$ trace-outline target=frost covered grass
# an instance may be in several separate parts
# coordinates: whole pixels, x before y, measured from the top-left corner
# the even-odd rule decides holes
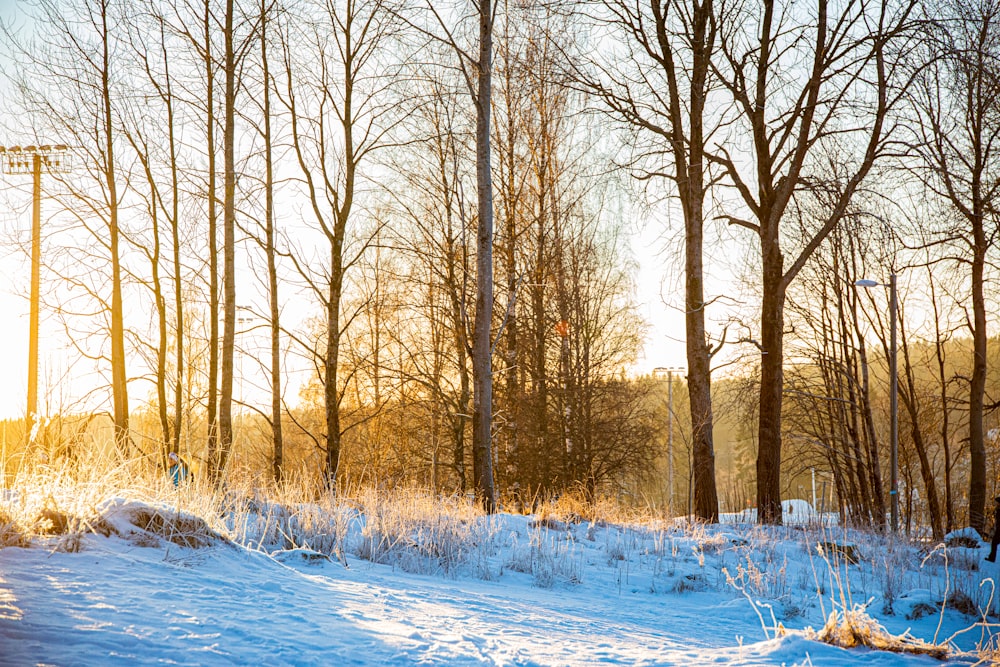
[[[487,581],[516,580],[541,590],[589,588],[609,597],[631,595],[674,596],[705,595],[743,603],[753,610],[766,637],[777,638],[794,625],[805,638],[844,647],[858,646],[941,657],[953,649],[954,626],[982,634],[976,643],[980,658],[993,654],[997,603],[992,579],[982,572],[982,544],[968,536],[941,544],[920,543],[816,523],[790,527],[761,527],[744,523],[708,525],[621,506],[606,498],[590,503],[569,495],[536,506],[533,514],[500,513],[488,517],[466,496],[442,496],[423,489],[359,489],[333,496],[299,482],[279,488],[260,485],[252,476],[235,476],[219,491],[200,479],[176,489],[161,472],[139,461],[113,466],[85,465],[20,472],[13,487],[0,491],[0,547],[32,547],[71,553],[87,549],[90,536],[112,537],[135,547],[181,551],[228,544],[282,561],[330,562],[352,567],[359,561],[418,576]],[[929,633],[920,638],[884,629],[892,622],[905,629],[912,621]],[[941,632],[946,617],[951,631]]]
[[[857,606],[849,610],[831,612],[825,625],[817,631],[807,630],[805,635],[812,639],[843,648],[865,647],[885,651],[926,655],[942,660],[949,656],[949,648],[947,644],[939,644],[925,641],[906,633],[895,635],[890,633],[869,615],[863,606]]]

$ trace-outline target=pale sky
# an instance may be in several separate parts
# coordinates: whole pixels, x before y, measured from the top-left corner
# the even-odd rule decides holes
[[[0,394],[0,418],[15,418],[24,416],[26,401],[28,333],[28,294],[30,281],[30,267],[25,253],[8,244],[13,237],[27,242],[31,224],[31,176],[0,174],[0,188],[6,192],[0,201],[0,242],[0,305],[4,326],[0,327]],[[632,247],[640,266],[637,278],[639,312],[650,324],[644,352],[637,361],[634,372],[644,374],[659,366],[685,366],[685,357],[683,312],[676,306],[683,303],[682,283],[676,271],[664,266],[676,261],[677,252],[661,252],[666,244],[661,222],[644,225],[642,229],[633,229]],[[62,371],[66,355],[64,333],[58,323],[42,312],[39,390],[39,407],[45,409],[46,394],[72,393],[68,386],[53,390],[50,386]],[[22,136],[0,136],[0,145],[31,144],[29,131]],[[145,383],[130,390],[133,408],[146,398],[149,387]],[[0,0],[0,20],[14,16],[16,0]],[[18,126],[9,117],[0,126]],[[43,199],[43,221],[46,214],[46,203]]]

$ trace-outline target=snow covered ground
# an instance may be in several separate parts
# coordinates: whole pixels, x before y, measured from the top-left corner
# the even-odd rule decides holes
[[[940,600],[960,589],[980,606],[987,604],[996,566],[981,570],[983,547],[932,550],[907,545],[885,546],[868,538],[790,528],[767,531],[743,524],[706,527],[616,525],[505,515],[486,520],[475,547],[447,564],[443,555],[401,558],[406,549],[385,552],[382,564],[358,558],[372,532],[361,514],[353,515],[340,551],[331,557],[308,549],[254,550],[210,537],[201,548],[189,548],[163,538],[147,519],[155,507],[117,500],[104,506],[111,535],[85,534],[71,553],[57,548],[58,538],[35,539],[30,548],[0,547],[0,665],[725,665],[908,666],[946,664],[929,657],[833,646],[809,639],[799,629],[821,626],[833,606],[869,602],[866,611],[894,635],[908,630],[922,640],[943,642],[957,632],[947,664],[974,664],[997,629],[950,608],[941,613]],[[855,546],[860,564],[827,563],[814,548],[820,540]],[[780,637],[775,621],[790,631]],[[135,519],[145,507],[145,524]]]

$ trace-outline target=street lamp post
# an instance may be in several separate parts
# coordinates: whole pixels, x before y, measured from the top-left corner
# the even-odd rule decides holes
[[[33,174],[32,236],[31,241],[31,276],[29,316],[29,338],[27,396],[26,404],[28,432],[32,429],[37,413],[38,356],[39,334],[41,237],[41,177],[43,166],[49,173],[64,173],[69,171],[65,145],[24,146],[0,147],[0,169],[6,174]]]
[[[658,367],[654,369],[654,375],[661,376],[666,375],[668,384],[668,419],[667,442],[668,474],[668,504],[671,509],[673,508],[674,491],[674,467],[672,438],[673,432],[673,385],[672,381],[673,373],[686,371],[683,367]]]
[[[898,388],[897,365],[897,276],[893,273],[888,284],[866,279],[855,280],[854,286],[868,288],[881,286],[890,288],[890,353],[889,362],[890,384],[890,411],[891,415],[890,436],[891,447],[890,464],[891,483],[890,488],[891,528],[894,533],[898,531],[899,506],[898,489]]]
[[[258,327],[254,323],[258,319],[252,308],[248,306],[236,305],[237,311],[242,311],[247,314],[237,316],[237,326],[236,335],[244,340],[242,344],[244,347],[246,343],[245,335],[251,332]],[[243,365],[247,350],[238,345],[236,351],[238,355],[239,387],[239,399],[237,402],[242,413],[246,405],[244,390],[244,374]]]

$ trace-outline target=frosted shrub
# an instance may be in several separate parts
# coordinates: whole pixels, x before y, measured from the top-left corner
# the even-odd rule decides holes
[[[635,530],[626,527],[624,528],[609,528],[605,533],[605,550],[608,561],[608,565],[612,565],[617,561],[630,561],[633,555],[638,549],[639,536]]]
[[[755,560],[753,551],[747,550],[742,554],[742,558],[737,562],[735,574],[731,574],[727,568],[725,572],[728,583],[750,597],[779,601],[790,601],[791,593],[787,579],[787,572],[788,562],[786,557],[780,562],[763,560],[759,562]]]
[[[284,507],[276,503],[268,502],[255,502],[246,504],[238,508],[233,508],[226,512],[226,524],[236,541],[251,548],[268,551],[276,549],[289,549],[300,545],[296,543],[291,525],[291,513]]]
[[[525,547],[517,544],[512,547],[505,567],[511,570],[531,575],[535,586],[542,588],[551,588],[560,583],[577,584],[582,582],[582,567],[575,557],[574,542],[562,531],[552,531],[537,523],[529,528],[528,543]]]
[[[969,572],[979,571],[982,555],[979,549],[961,548],[950,548],[947,550],[949,567],[954,570],[959,570]]]
[[[430,494],[417,491],[395,494],[389,497],[369,490],[359,498],[363,520],[359,542],[354,546],[354,553],[359,557],[379,563],[390,564],[409,572],[428,574],[440,572],[455,576],[459,567],[467,563],[473,551],[484,541],[489,542],[490,530],[473,530],[473,525],[481,519],[481,513],[463,498],[440,499]]]
[[[883,612],[890,614],[895,613],[893,607],[900,594],[905,591],[906,583],[906,557],[897,550],[890,548],[875,564],[881,583],[883,603]]]
[[[300,505],[288,518],[288,530],[290,539],[296,546],[308,548],[343,560],[345,550],[344,545],[352,522],[360,523],[358,512],[349,505],[328,503],[324,505],[310,504]]]
[[[730,538],[725,534],[716,532],[714,533],[709,533],[703,529],[698,530],[694,538],[696,542],[698,549],[702,554],[709,554],[713,555],[718,554],[731,546]]]
[[[653,557],[652,566],[652,572],[653,580],[663,577],[672,577],[676,574],[679,549],[677,541],[673,535],[662,529],[655,532],[649,554]]]
[[[933,591],[935,599],[944,601],[945,605],[962,613],[969,616],[979,616],[988,613],[997,614],[997,604],[993,585],[983,585],[991,580],[983,581],[977,574],[967,571],[961,571],[949,570],[942,586],[942,579],[938,578],[938,584]]]

